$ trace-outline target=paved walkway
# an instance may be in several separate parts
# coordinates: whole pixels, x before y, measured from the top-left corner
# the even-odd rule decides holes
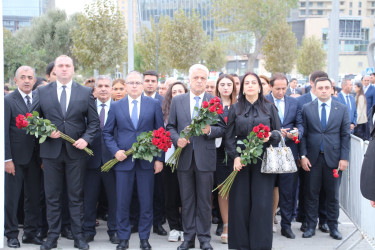
[[[278,250],[330,250],[335,248],[340,242],[331,238],[328,234],[316,230],[316,235],[309,239],[302,239],[302,233],[299,229],[300,223],[293,222],[292,225],[292,229],[296,235],[296,239],[288,239],[280,235],[280,227],[278,223],[278,232],[274,234],[273,245],[273,249]],[[97,229],[98,233],[96,236],[94,241],[90,243],[90,249],[99,250],[115,249],[116,245],[111,244],[108,240],[104,221],[100,221],[100,225]],[[154,250],[176,250],[180,243],[174,243],[168,242],[166,236],[159,236],[153,233],[151,234],[150,243]],[[352,232],[356,228],[341,210],[339,230],[342,234],[344,238]],[[214,234],[217,225],[212,225],[212,239],[211,244],[215,250],[221,250],[228,249],[228,246],[220,243],[220,238]],[[58,249],[73,249],[73,242],[64,238],[60,238],[58,244]],[[346,249],[360,238],[360,234],[357,232],[342,246],[338,249]],[[133,234],[130,241],[130,250],[139,249],[139,238],[137,234]],[[368,242],[364,239],[353,249],[358,250],[369,250],[373,249]],[[39,246],[22,244],[21,249],[39,249]],[[199,242],[196,240],[196,247],[199,247]],[[166,224],[163,228],[167,229]],[[276,217],[280,220],[279,216]],[[20,233],[20,239],[22,234]],[[5,249],[11,249],[6,247]]]

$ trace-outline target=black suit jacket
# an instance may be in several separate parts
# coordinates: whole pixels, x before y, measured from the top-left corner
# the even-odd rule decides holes
[[[11,158],[13,162],[18,165],[24,165],[30,162],[34,152],[39,148],[39,144],[35,136],[28,135],[24,129],[18,129],[16,126],[16,117],[20,114],[24,115],[29,112],[29,111],[18,89],[15,90],[15,91],[5,96],[4,101],[4,106],[5,110],[4,114],[5,126],[5,160],[10,160]],[[37,95],[33,92],[32,110],[34,110],[37,103],[38,103],[38,99]]]
[[[92,89],[81,85],[75,82],[72,83],[70,99],[65,118],[63,116],[57,95],[57,85],[55,81],[43,87],[37,88],[37,92],[41,98],[39,98],[39,107],[41,117],[48,119],[57,126],[58,130],[66,134],[75,140],[82,138],[89,144],[91,144],[95,135],[99,128],[100,123],[96,107],[94,98],[92,94]],[[72,159],[78,159],[87,156],[86,152],[73,147],[71,143],[60,138],[56,139],[48,138],[45,142],[41,144],[40,151],[40,156],[43,158],[57,158],[61,151],[62,144],[65,143],[68,155]]]
[[[348,108],[341,103],[332,99],[330,112],[325,130],[322,130],[319,116],[318,105],[318,99],[317,99],[303,106],[302,113],[304,129],[304,133],[300,145],[300,155],[306,155],[313,167],[316,162],[320,151],[320,146],[323,141],[324,148],[324,155],[327,165],[331,168],[337,168],[338,166],[339,160],[349,160],[350,140],[350,122]]]

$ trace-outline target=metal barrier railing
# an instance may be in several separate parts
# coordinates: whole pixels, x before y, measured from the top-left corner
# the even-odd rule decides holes
[[[370,202],[362,196],[360,189],[360,176],[363,159],[368,145],[368,141],[365,142],[361,139],[351,134],[351,141],[349,167],[348,167],[347,171],[343,171],[340,188],[340,207],[351,220],[355,226],[356,229],[343,239],[334,249],[338,249],[358,231],[362,236],[352,244],[348,249],[353,249],[362,239],[366,239],[375,250],[375,225],[374,221],[375,215],[375,209],[371,207]]]

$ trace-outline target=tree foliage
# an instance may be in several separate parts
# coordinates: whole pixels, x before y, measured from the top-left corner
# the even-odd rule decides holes
[[[42,60],[45,56],[45,50],[38,50],[33,47],[28,41],[15,36],[8,30],[4,29],[3,33],[4,53],[4,81],[11,81],[15,75],[15,71],[22,65],[27,65],[35,68],[37,74],[43,75],[47,64]]]
[[[272,27],[272,28],[265,38],[264,43],[262,48],[262,52],[265,57],[265,69],[270,72],[279,72],[284,74],[288,73],[293,69],[297,56],[297,40],[288,23],[284,21]]]
[[[66,14],[64,10],[52,10],[39,17],[33,18],[31,26],[27,28],[23,28],[16,32],[16,36],[20,39],[26,40],[30,43],[32,47],[38,50],[45,50],[45,56],[41,59],[47,63],[56,60],[54,59],[60,55],[65,54],[71,56],[71,52],[70,48],[72,43],[71,33],[72,27],[76,26],[75,18],[68,19]]]
[[[253,71],[255,61],[261,50],[265,38],[270,28],[281,21],[283,21],[291,8],[296,6],[298,0],[266,0],[268,1],[260,0],[219,0],[214,2],[214,10],[215,22],[217,26],[229,32],[238,32],[247,33],[251,32],[255,38],[255,43],[253,48],[246,54],[248,57],[248,70]]]
[[[322,47],[322,42],[318,39],[313,36],[308,38],[305,37],[302,42],[302,45],[298,52],[297,65],[297,71],[303,75],[306,76],[310,75],[313,71],[322,70],[325,66],[326,57],[326,53]]]
[[[200,19],[194,11],[190,16],[186,16],[183,10],[179,10],[174,13],[173,19],[166,17],[161,24],[162,31],[160,35],[161,52],[166,58],[168,65],[182,72],[187,72],[190,66],[199,62],[202,53],[206,45],[207,37],[202,27],[202,24]]]
[[[205,49],[205,50],[203,54],[203,59],[205,62],[205,64],[210,71],[219,71],[225,66],[226,60],[226,55],[224,45],[217,37],[213,41],[209,42],[208,46]]]
[[[125,31],[125,25],[122,14],[115,5],[113,1],[99,0],[85,7],[84,13],[78,16],[78,25],[73,30],[72,36],[73,38],[73,46],[72,50],[73,54],[78,60],[82,67],[87,68],[91,70],[98,69],[100,73],[106,73],[114,70],[117,64],[121,64],[125,60],[127,47]]]

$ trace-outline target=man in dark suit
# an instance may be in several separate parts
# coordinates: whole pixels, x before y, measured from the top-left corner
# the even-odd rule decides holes
[[[135,159],[133,160],[131,156],[126,156],[125,151],[131,148],[141,133],[154,130],[164,126],[162,112],[159,102],[151,98],[142,95],[143,89],[143,75],[136,71],[129,73],[126,79],[126,87],[128,96],[117,102],[112,103],[111,107],[103,133],[104,140],[110,152],[114,156],[120,161],[115,167],[116,176],[117,208],[117,229],[120,242],[116,249],[121,250],[129,248],[129,240],[131,232],[131,228],[129,218],[130,204],[132,196],[134,180],[137,179],[137,188],[140,205],[140,216],[138,225],[140,242],[140,248],[150,250],[151,246],[148,241],[153,220],[153,201],[154,175],[160,172],[163,168],[164,154],[151,162],[145,160]],[[114,132],[116,128],[118,132],[117,138],[114,137]]]
[[[174,97],[172,100],[167,128],[170,132],[172,141],[175,147],[183,147],[177,168],[177,173],[179,182],[182,205],[182,221],[184,233],[184,242],[177,248],[180,250],[186,250],[195,246],[195,235],[197,234],[201,249],[207,250],[212,249],[210,242],[211,238],[210,234],[211,222],[211,201],[214,171],[216,170],[216,153],[215,138],[223,136],[224,131],[224,127],[222,123],[214,126],[207,126],[201,130],[205,135],[190,138],[190,142],[184,138],[180,138],[180,133],[186,126],[190,125],[193,117],[198,114],[193,107],[201,107],[203,101],[209,101],[213,96],[209,94],[205,93],[205,89],[209,71],[206,67],[200,64],[194,64],[189,70],[190,92],[185,94]]]
[[[375,163],[373,155],[375,151],[375,139],[374,120],[375,106],[373,106],[370,111],[370,116],[369,116],[371,136],[369,140],[369,145],[365,154],[364,159],[362,165],[360,180],[360,186],[363,197],[370,200],[371,206],[375,208],[375,187],[374,183],[375,177]]]
[[[310,82],[311,91],[297,98],[297,113],[298,119],[302,120],[302,109],[303,105],[309,103],[313,101],[317,98],[315,92],[314,82],[317,78],[324,77],[328,77],[327,73],[322,71],[314,71],[310,76],[309,82]],[[304,178],[305,174],[302,168],[299,168],[299,189],[298,214],[295,220],[302,223],[300,230],[304,232],[307,227],[307,223],[305,219],[305,212],[304,202],[305,198],[304,186],[305,188],[304,182]],[[326,205],[325,195],[324,190],[322,190],[319,199],[319,229],[323,232],[328,233],[329,229],[327,224]],[[301,138],[303,134],[303,130],[299,130],[300,136]]]
[[[291,148],[295,160],[297,160],[298,154],[298,148],[293,140],[293,136],[299,136],[298,130],[303,131],[302,125],[302,121],[298,115],[297,117],[297,101],[295,98],[287,96],[286,93],[288,84],[286,76],[282,74],[277,73],[272,76],[270,83],[272,88],[272,92],[266,96],[267,99],[275,104],[277,108],[282,127],[281,131],[287,146]],[[298,177],[298,173],[282,174],[278,175],[279,203],[281,214],[281,234],[288,238],[294,239],[295,236],[291,229],[291,223],[293,219],[293,214],[295,203]],[[295,133],[289,133],[294,129]]]
[[[28,243],[42,245],[42,240],[37,237],[37,226],[39,214],[40,177],[41,173],[40,166],[41,163],[38,154],[39,145],[35,137],[31,135],[27,135],[25,131],[16,127],[16,117],[20,114],[25,115],[33,111],[38,98],[32,91],[34,85],[36,80],[34,70],[28,66],[22,66],[17,69],[16,74],[14,79],[18,88],[13,92],[5,96],[5,113],[4,117],[5,129],[5,224],[5,235],[7,238],[7,246],[13,248],[19,248],[20,246],[18,239],[19,230],[18,229],[17,210],[22,187],[24,184],[24,209],[25,213],[24,226],[24,234],[21,241],[26,244]]]
[[[289,83],[289,87],[287,88],[286,93],[287,96],[294,95],[302,95],[302,91],[301,89],[297,87],[298,83],[298,80],[296,78],[292,78]]]
[[[350,130],[352,134],[357,123],[357,111],[355,99],[351,94],[352,92],[353,85],[350,79],[344,79],[342,83],[342,91],[338,94],[338,98],[339,102],[340,102],[348,107],[349,114],[350,118]]]
[[[100,122],[100,129],[96,134],[90,146],[95,156],[89,158],[86,167],[84,187],[84,231],[86,242],[89,242],[93,241],[96,234],[95,225],[96,227],[97,204],[100,192],[101,184],[103,184],[106,194],[108,202],[108,217],[107,221],[108,231],[107,231],[111,243],[118,244],[119,240],[117,235],[116,216],[116,193],[115,174],[113,170],[106,172],[101,172],[101,166],[113,158],[106,146],[102,134],[102,130],[106,122],[111,104],[112,84],[112,79],[108,76],[100,76],[96,79],[95,88],[97,97],[96,104]]]
[[[374,86],[370,84],[370,77],[368,76],[364,76],[362,79],[363,90],[365,94],[367,105],[367,113],[369,117],[370,115],[370,110],[375,103],[375,88]],[[370,137],[370,124],[371,122],[370,119],[366,125],[366,135],[365,139],[369,139]]]
[[[349,113],[346,105],[332,99],[331,94],[332,83],[329,78],[318,78],[315,82],[315,92],[318,98],[314,101],[303,106],[302,114],[303,118],[304,132],[300,146],[300,151],[302,168],[306,171],[305,181],[306,195],[305,199],[306,217],[308,224],[308,228],[303,234],[303,238],[309,238],[315,235],[315,228],[317,224],[319,197],[320,189],[324,189],[326,194],[327,210],[327,219],[331,237],[338,240],[343,239],[338,229],[339,203],[339,189],[340,179],[333,176],[333,169],[338,169],[339,174],[347,168],[350,148],[350,124]]]
[[[61,200],[64,183],[66,183],[69,205],[71,228],[73,234],[75,247],[81,249],[89,249],[89,246],[84,239],[83,230],[83,191],[84,173],[86,164],[87,154],[83,149],[90,144],[99,128],[99,120],[94,98],[92,94],[92,89],[83,86],[73,81],[74,68],[72,59],[65,54],[56,58],[55,63],[56,81],[45,86],[37,89],[39,96],[45,98],[39,98],[39,107],[43,118],[48,119],[57,126],[58,130],[66,134],[77,141],[72,144],[60,138],[60,132],[56,131],[40,146],[40,155],[43,160],[44,172],[44,179],[47,208],[47,219],[49,227],[47,239],[41,247],[41,250],[50,249],[57,247],[57,240],[61,230]]]

